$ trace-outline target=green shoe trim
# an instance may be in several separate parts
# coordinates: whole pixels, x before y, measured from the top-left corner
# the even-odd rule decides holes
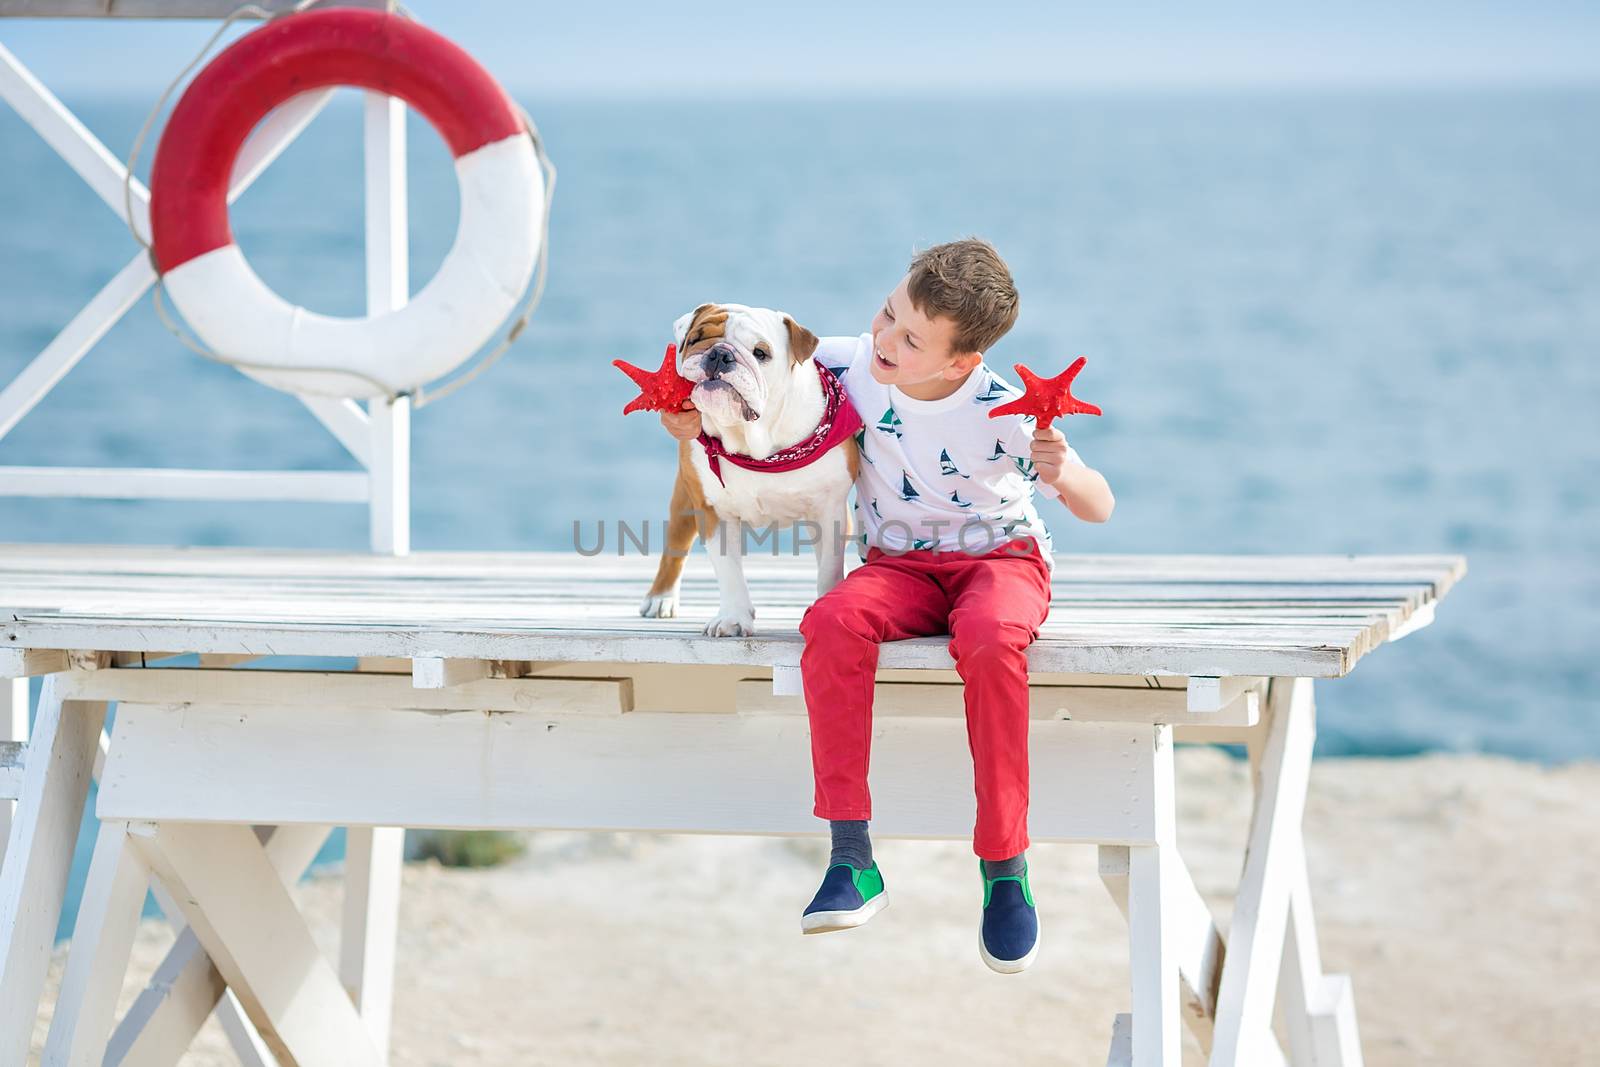
[[[1025,900],[1029,907],[1036,907],[1028,879],[1028,868],[1025,860],[1023,872],[1020,876],[998,876],[992,879],[987,876],[984,861],[979,858],[980,874],[984,882],[984,891],[983,908],[986,909],[990,903],[994,884],[999,881],[1008,880],[1019,882],[1022,888]]]
[[[884,882],[876,861],[870,868],[861,869],[847,863],[839,863],[832,866],[845,866],[851,871],[853,884],[861,895],[864,903],[872,899],[884,891]]]

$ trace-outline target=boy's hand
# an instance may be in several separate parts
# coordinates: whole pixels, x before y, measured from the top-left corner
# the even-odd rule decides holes
[[[701,431],[701,416],[691,400],[685,398],[682,402],[682,410],[675,412],[661,412],[661,421],[663,425],[673,437],[679,440],[690,440],[698,437]]]
[[[1064,433],[1053,426],[1046,428],[1035,426],[1030,452],[1030,458],[1035,467],[1041,481],[1054,485],[1060,477],[1067,458],[1068,446]]]

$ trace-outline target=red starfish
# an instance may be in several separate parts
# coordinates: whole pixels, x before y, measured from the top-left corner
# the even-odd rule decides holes
[[[653,372],[635,366],[620,359],[612,360],[613,364],[624,372],[639,386],[641,393],[624,407],[623,415],[638,410],[667,411],[676,412],[681,409],[682,401],[688,398],[696,384],[680,376],[676,368],[676,344],[668,344],[660,370]]]
[[[1086,364],[1086,357],[1079,357],[1065,372],[1053,378],[1045,379],[1039,377],[1022,364],[1015,364],[1014,369],[1023,380],[1025,389],[1024,396],[991,409],[988,413],[991,418],[1014,413],[1036,415],[1039,426],[1048,429],[1054,418],[1061,415],[1082,414],[1102,415],[1099,407],[1073,397],[1071,393],[1072,381]]]

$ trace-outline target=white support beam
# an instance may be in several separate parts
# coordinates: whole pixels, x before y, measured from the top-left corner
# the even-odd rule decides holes
[[[1348,976],[1323,974],[1308,877],[1303,854],[1290,872],[1289,913],[1278,990],[1279,1007],[1283,1015],[1293,1064],[1323,1067],[1363,1067],[1351,982]]]
[[[399,917],[399,881],[404,859],[404,829],[400,827],[347,827],[345,883],[340,944],[340,978],[381,1055],[388,1056],[393,1004],[393,988]]]
[[[4,838],[9,836],[9,827],[15,803],[21,792],[26,749],[26,741],[0,740],[0,832],[0,862],[4,859],[5,849]]]
[[[1106,1063],[1108,1067],[1132,1067],[1132,1016],[1127,1013],[1118,1013],[1114,1018],[1110,1046]]]
[[[126,222],[124,191],[125,167],[86,126],[4,46],[0,44],[0,95],[90,187],[115,214]],[[140,233],[148,235],[148,189],[136,178],[131,182],[134,218]]]
[[[1252,820],[1243,874],[1232,919],[1217,1006],[1216,1028],[1210,1063],[1215,1067],[1255,1062],[1274,1041],[1271,1028],[1275,989],[1278,982],[1294,869],[1303,863],[1301,826],[1315,732],[1312,680],[1304,678],[1273,678],[1269,691],[1265,741],[1259,768],[1260,787]]]
[[[1224,950],[1223,941],[1186,865],[1178,858],[1173,865],[1168,905],[1172,913],[1173,933],[1181,980],[1183,1016],[1204,1052],[1211,1049],[1216,998]],[[1099,874],[1123,916],[1128,917],[1128,880],[1130,869],[1129,849],[1124,846],[1102,846],[1099,850]]]
[[[65,650],[49,649],[28,649],[4,648],[0,651],[0,679],[22,679],[26,685],[26,679],[33,676],[63,672],[71,669],[69,653]],[[25,739],[26,729],[17,739]],[[0,734],[0,737],[11,737],[11,734]]]
[[[1219,677],[1213,676],[1195,676],[1188,679],[1186,700],[1187,710],[1192,713],[1215,713],[1227,708],[1246,693],[1260,689],[1264,680],[1256,677],[1234,676]]]
[[[563,714],[536,710],[444,713],[396,708],[147,704],[121,702],[96,809],[105,818],[198,819],[251,824],[302,822],[384,826],[815,834],[815,820],[805,807],[790,802],[813,782],[806,721],[798,716],[733,717],[718,713]],[[1033,781],[1032,838],[1103,843],[1154,842],[1152,744],[1161,726],[1035,721],[1029,742],[1036,764],[1061,770]],[[925,782],[971,774],[966,746],[950,744],[959,723],[890,719],[875,727],[874,790],[885,811],[874,827],[886,837],[947,838],[952,827],[971,826],[975,802],[969,790],[927,791]],[[353,763],[338,745],[317,740],[356,736],[384,759]],[[317,790],[285,790],[280,768],[291,763]],[[204,813],[196,812],[195,796],[207,797]]]
[[[348,828],[340,974],[382,1058],[388,1058],[404,835],[401,825]],[[378,315],[403,307],[409,300],[409,245],[407,208],[406,105],[401,99],[370,91],[363,97],[366,285],[368,315]],[[411,398],[374,398],[368,402],[368,442],[364,462],[370,474],[369,539],[374,553],[402,556],[410,553]],[[417,685],[436,679],[441,687],[483,677],[471,665],[449,667],[440,659],[412,676]]]
[[[125,265],[53,339],[0,392],[0,438],[4,437],[87,353],[154,283],[155,273],[148,257],[141,253]]]
[[[282,153],[334,98],[337,89],[329,87],[298,94],[272,110],[252,132],[239,150],[230,179],[227,203],[231,205]]]
[[[368,475],[364,472],[330,471],[255,471],[128,468],[83,468],[0,466],[0,496],[97,498],[102,499],[147,499],[293,501],[336,503],[365,503],[368,498]]]
[[[106,1067],[150,1067],[178,1063],[214,1009],[234,1040],[235,1049],[253,1049],[259,1038],[235,1023],[240,1021],[236,999],[224,996],[225,984],[170,895],[157,891],[170,921],[179,928],[178,939],[117,1027],[107,1048]],[[300,825],[273,827],[264,847],[269,861],[283,885],[292,886],[319,851],[332,828],[327,826]]]
[[[106,711],[104,702],[63,702],[57,692],[54,674],[45,679],[27,755],[21,795],[11,827],[4,866],[0,868],[0,1064],[21,1064],[26,1060],[57,926]]]
[[[0,673],[0,869],[3,865],[17,801],[22,792],[26,745],[29,733],[30,683],[27,677],[6,678]]]
[[[56,1001],[41,1062],[43,1067],[101,1067],[103,1050],[110,1033],[123,980],[129,961],[151,873],[129,841],[129,824],[109,819],[101,822],[71,941],[66,967]]]
[[[153,826],[151,835],[131,838],[154,873],[170,887],[190,926],[281,1067],[380,1067],[383,1061],[332,967],[326,961],[262,846],[247,826],[166,823]]]
[[[426,657],[413,659],[413,687],[419,689],[441,689],[468,684],[490,678],[490,663],[485,660]]]
[[[1136,803],[1147,808],[1154,828],[1153,842],[1128,847],[1128,906],[1132,1023],[1132,1061],[1135,1067],[1181,1067],[1181,1024],[1179,1008],[1180,966],[1177,916],[1174,907],[1176,869],[1182,862],[1175,843],[1175,773],[1170,726],[1144,727],[1153,744],[1146,757],[1151,763],[1150,793],[1136,795]]]
[[[296,394],[298,399],[335,437],[350,455],[365,467],[369,465],[372,452],[372,428],[369,414],[355,400],[300,394]]]

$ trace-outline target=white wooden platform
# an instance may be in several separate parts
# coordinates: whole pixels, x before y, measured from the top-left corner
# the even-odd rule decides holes
[[[0,1066],[23,1063],[87,784],[99,772],[101,831],[44,1062],[173,1064],[211,1010],[222,1011],[246,1062],[339,1065],[386,1062],[391,947],[363,936],[372,915],[392,912],[396,887],[378,878],[348,907],[343,960],[323,960],[286,892],[333,825],[620,829],[793,834],[826,832],[810,814],[810,758],[804,704],[797,694],[798,620],[815,587],[809,558],[750,559],[758,637],[702,637],[717,598],[706,560],[690,558],[678,619],[639,618],[654,560],[559,553],[419,553],[403,558],[288,551],[0,545],[0,676],[47,675],[31,740],[0,748],[0,798],[18,798],[0,882]],[[1312,679],[1340,677],[1377,646],[1422,626],[1466,567],[1462,557],[1057,556],[1051,614],[1031,651],[1034,840],[1098,843],[1102,877],[1130,927],[1130,1011],[1112,1025],[1110,1063],[1178,1064],[1179,1026],[1188,1024],[1215,1064],[1360,1064],[1351,981],[1321,973],[1299,826],[1315,729]],[[942,636],[886,644],[877,689],[873,776],[876,835],[968,838],[974,809],[959,684]],[[1257,768],[1255,817],[1226,946],[1179,856],[1173,825],[1172,741],[1187,738],[1245,743]],[[119,1023],[112,1015],[147,883],[186,931],[140,1001]],[[240,670],[242,663],[267,655],[358,657],[361,669]],[[159,657],[199,652],[199,667],[147,668]],[[117,701],[116,727],[102,756],[105,702]],[[1287,1025],[1283,1044],[1271,1029],[1276,1001]]]

